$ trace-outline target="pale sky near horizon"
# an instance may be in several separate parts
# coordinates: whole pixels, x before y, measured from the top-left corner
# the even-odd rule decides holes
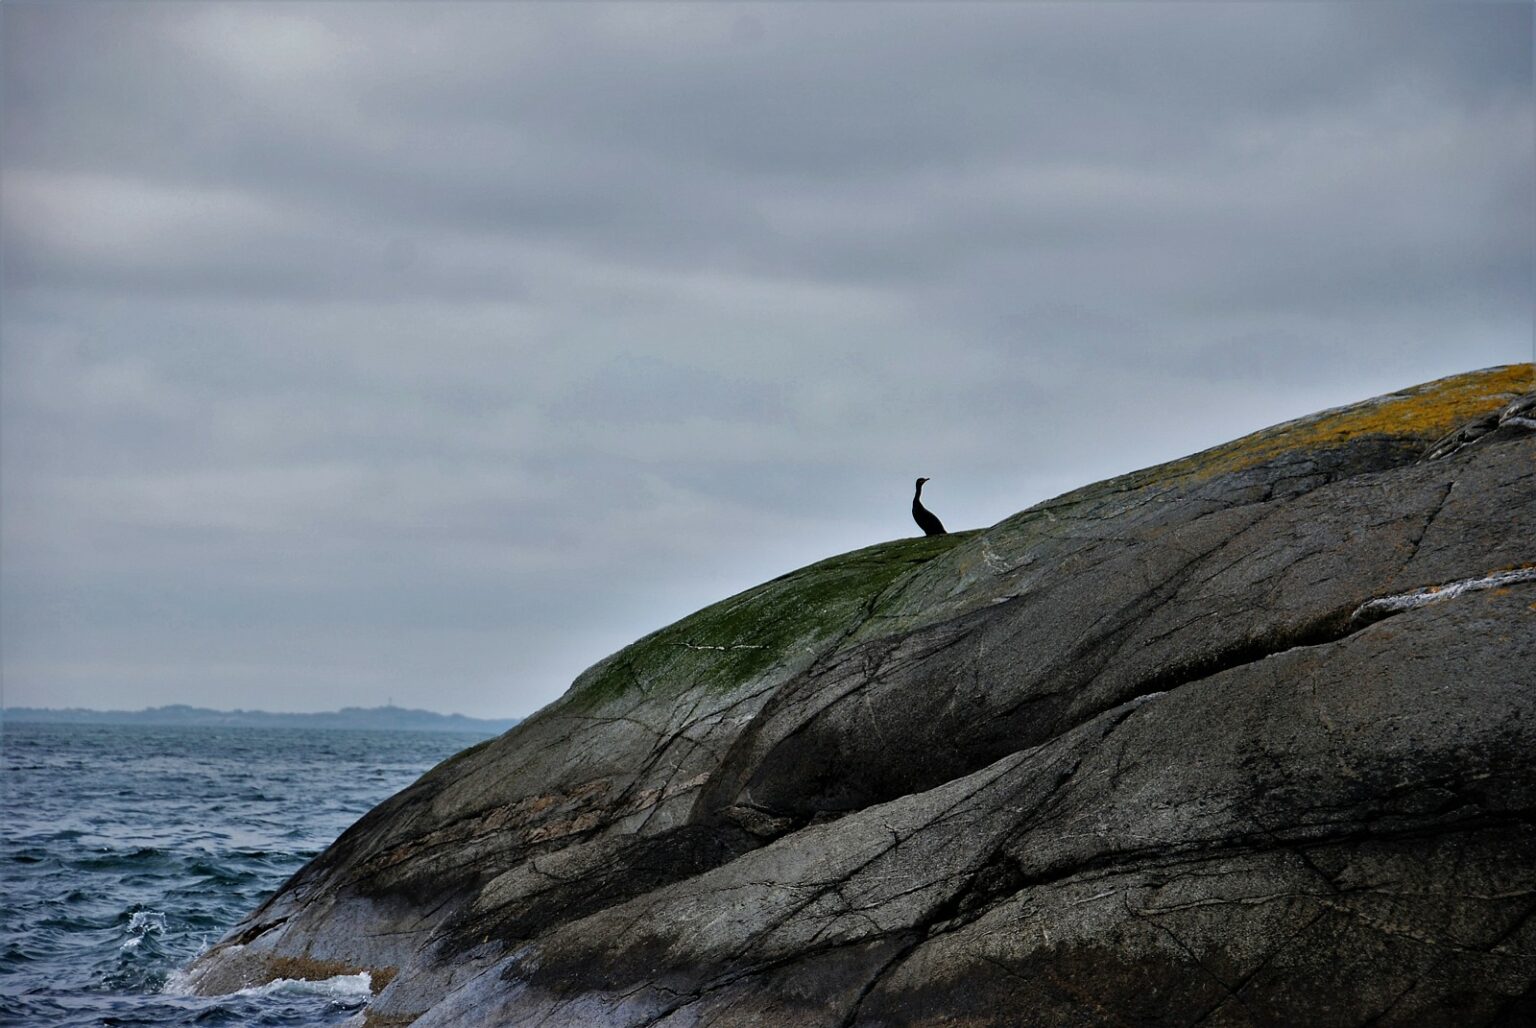
[[[1281,420],[1471,368],[1532,359],[1534,155],[1530,4],[416,4],[120,2],[0,6],[0,667],[5,705],[131,707],[174,703],[296,711],[393,703],[486,717],[525,715],[558,696],[585,665],[696,608],[823,556],[916,532],[907,512],[915,476],[932,476],[924,498],[952,529],[983,526],[1066,489],[1200,449]]]

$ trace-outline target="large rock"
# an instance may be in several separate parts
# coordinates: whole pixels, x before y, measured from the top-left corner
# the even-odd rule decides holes
[[[814,565],[727,600],[643,639],[584,673],[562,699],[504,736],[451,758],[362,819],[190,969],[196,988],[215,993],[282,977],[373,972],[372,1025],[1153,1024],[1272,1025],[1527,1024],[1536,1012],[1536,384],[1530,364],[1466,374],[1317,415],[1040,504],[983,531],[886,543]]]

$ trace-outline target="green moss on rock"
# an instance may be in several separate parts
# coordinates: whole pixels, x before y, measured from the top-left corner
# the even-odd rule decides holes
[[[562,702],[583,709],[612,701],[666,698],[699,688],[717,692],[748,685],[774,666],[806,663],[881,610],[881,600],[901,578],[976,534],[969,532],[883,542],[813,564],[721,601],[637,641],[585,672]]]

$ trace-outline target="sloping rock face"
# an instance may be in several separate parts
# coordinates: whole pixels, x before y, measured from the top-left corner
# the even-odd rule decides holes
[[[285,977],[372,971],[371,1025],[420,1025],[1516,1025],[1536,1022],[1536,392],[1531,364],[1466,374],[1282,425],[1183,460],[1097,484],[1029,509],[983,531],[886,543],[814,565],[727,600],[641,640],[586,672],[563,698],[504,736],[454,757],[367,815],[190,969],[196,988],[213,993]]]

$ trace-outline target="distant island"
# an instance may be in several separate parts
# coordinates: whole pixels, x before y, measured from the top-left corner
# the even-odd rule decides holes
[[[500,734],[519,723],[521,719],[485,719],[389,706],[369,708],[347,707],[338,711],[309,713],[287,713],[252,710],[222,711],[179,704],[132,711],[74,708],[61,709],[9,707],[0,712],[0,721],[8,722],[219,727],[361,729],[474,733],[487,736]]]

